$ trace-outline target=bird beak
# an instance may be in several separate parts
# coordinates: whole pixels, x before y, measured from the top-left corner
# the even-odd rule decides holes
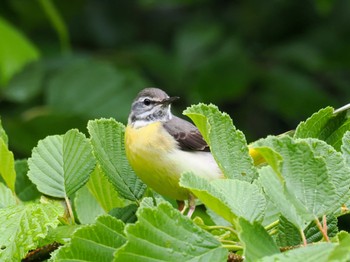
[[[162,100],[161,103],[164,105],[168,105],[175,101],[179,99],[181,97],[175,96],[174,97],[170,97]]]

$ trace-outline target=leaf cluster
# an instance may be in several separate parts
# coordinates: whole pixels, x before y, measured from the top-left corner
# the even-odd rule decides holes
[[[338,232],[337,217],[347,213],[350,200],[350,121],[346,111],[336,113],[329,107],[322,109],[300,124],[294,132],[277,136],[269,136],[248,145],[243,133],[234,126],[231,118],[213,105],[198,104],[190,107],[183,112],[197,125],[210,147],[214,157],[226,178],[210,181],[185,172],[181,177],[179,185],[190,190],[200,201],[193,220],[181,214],[170,202],[146,187],[135,174],[128,163],[124,150],[124,125],[112,119],[92,120],[88,122],[88,137],[74,128],[62,135],[53,135],[39,141],[28,160],[16,160],[8,147],[8,137],[0,124],[0,172],[2,180],[0,186],[0,259],[17,261],[29,259],[52,246],[62,246],[51,254],[51,261],[225,261],[229,259],[252,261],[298,261],[306,258],[310,261],[347,261],[350,257],[350,234],[344,231]]]

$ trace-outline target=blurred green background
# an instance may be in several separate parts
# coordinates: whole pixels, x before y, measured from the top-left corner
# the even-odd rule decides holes
[[[310,0],[273,0],[269,1],[249,0],[242,1],[214,0],[126,0],[122,1],[100,0],[1,0],[0,8],[0,113],[4,127],[9,135],[11,149],[15,152],[16,158],[27,157],[38,140],[50,134],[60,134],[75,126],[85,133],[87,120],[102,117],[113,117],[125,124],[132,99],[140,89],[154,85],[182,98],[174,107],[178,115],[190,104],[201,102],[214,103],[232,116],[235,125],[245,133],[249,142],[269,134],[278,134],[294,128],[300,122],[319,109],[326,106],[340,107],[350,101],[350,1]]]

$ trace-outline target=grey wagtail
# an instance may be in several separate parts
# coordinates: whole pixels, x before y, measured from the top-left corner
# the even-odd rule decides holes
[[[196,127],[191,123],[173,115],[171,112],[171,103],[180,97],[169,97],[163,90],[156,88],[146,88],[139,92],[132,104],[131,111],[128,120],[128,124],[125,131],[125,143],[126,155],[131,166],[135,172],[145,184],[160,194],[178,200],[179,209],[184,211],[184,200],[189,199],[189,210],[187,214],[190,218],[195,208],[194,198],[188,190],[180,187],[179,180],[182,173],[187,172],[191,172],[198,176],[211,180],[224,177],[222,173],[210,152],[209,147]]]

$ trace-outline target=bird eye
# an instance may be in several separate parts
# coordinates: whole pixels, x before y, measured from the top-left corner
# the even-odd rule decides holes
[[[143,100],[144,105],[149,106],[151,103],[150,99],[147,99],[147,98]]]

